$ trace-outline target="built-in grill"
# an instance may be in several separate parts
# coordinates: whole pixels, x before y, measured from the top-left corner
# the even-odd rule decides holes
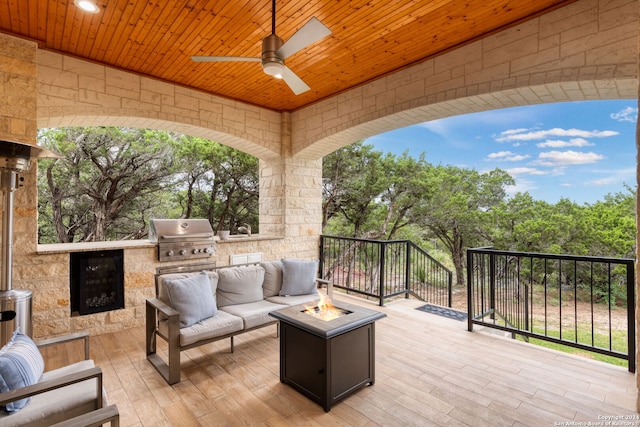
[[[0,193],[2,193],[2,232],[0,244],[0,346],[5,344],[9,340],[15,329],[20,329],[24,334],[32,335],[32,292],[28,290],[20,290],[12,289],[13,217],[14,191],[22,186],[23,179],[19,174],[23,171],[28,170],[32,159],[45,158],[60,158],[63,157],[46,149],[20,142],[0,140]]]
[[[215,253],[216,249],[216,244],[212,227],[209,221],[205,219],[152,219],[150,223],[149,236],[149,240],[157,243],[158,251],[158,260],[162,262],[169,261],[187,260],[212,257]]]

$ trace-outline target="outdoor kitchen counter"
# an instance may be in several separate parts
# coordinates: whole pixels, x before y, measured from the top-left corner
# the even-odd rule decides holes
[[[68,253],[118,249],[154,248],[157,243],[145,239],[143,240],[124,240],[114,241],[92,242],[67,243],[47,244],[37,244],[37,254],[45,254]],[[284,238],[283,236],[267,236],[253,235],[249,237],[245,235],[233,235],[227,240],[221,241],[216,236],[215,242],[219,244],[230,244],[242,242],[269,240],[280,240]]]
[[[114,241],[92,242],[67,243],[49,244],[37,244],[37,254],[69,253],[95,251],[101,250],[124,249],[147,248],[154,248],[156,244],[147,240],[133,240],[129,241]]]

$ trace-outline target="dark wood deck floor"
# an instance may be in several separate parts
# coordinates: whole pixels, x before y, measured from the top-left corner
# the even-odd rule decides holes
[[[294,425],[321,426],[335,425],[346,426],[557,426],[570,421],[595,423],[607,416],[634,416],[636,397],[635,376],[623,368],[518,342],[486,332],[466,332],[466,323],[414,310],[420,303],[407,300],[392,303],[383,308],[348,297],[338,297],[386,312],[387,317],[376,323],[376,384],[359,391],[336,405],[326,414],[321,407],[279,381],[279,350],[275,326],[236,337],[235,353],[229,353],[228,341],[214,343],[182,353],[182,382],[169,387],[145,358],[143,327],[91,337],[91,356],[103,370],[109,401],[119,407],[122,426],[224,426],[247,425],[284,426]],[[47,355],[50,366],[64,363],[72,349]]]

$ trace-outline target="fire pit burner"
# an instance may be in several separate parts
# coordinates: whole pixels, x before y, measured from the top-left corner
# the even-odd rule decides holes
[[[332,306],[328,307],[324,306],[317,306],[313,307],[309,307],[301,311],[308,315],[313,316],[324,321],[330,321],[336,318],[353,313],[350,311],[345,309],[339,308]]]
[[[331,320],[323,320],[308,312],[303,305],[290,307],[272,312],[271,315],[280,321],[280,380],[297,390],[319,404],[328,412],[332,405],[363,387],[375,383],[375,321],[386,316],[382,313],[351,304],[340,302],[336,308],[342,315]]]

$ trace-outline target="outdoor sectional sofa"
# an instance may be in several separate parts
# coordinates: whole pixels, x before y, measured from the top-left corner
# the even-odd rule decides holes
[[[283,259],[257,264],[216,268],[214,264],[201,264],[182,267],[159,268],[155,276],[156,297],[146,300],[146,346],[147,358],[170,385],[180,382],[180,351],[192,348],[215,341],[230,338],[231,353],[234,351],[233,336],[277,323],[268,313],[282,308],[317,301],[320,297],[318,289],[323,285],[327,285],[327,292],[331,298],[332,290],[330,282],[317,278],[318,262],[292,259]],[[157,353],[157,337],[166,341],[168,347],[166,360]]]

